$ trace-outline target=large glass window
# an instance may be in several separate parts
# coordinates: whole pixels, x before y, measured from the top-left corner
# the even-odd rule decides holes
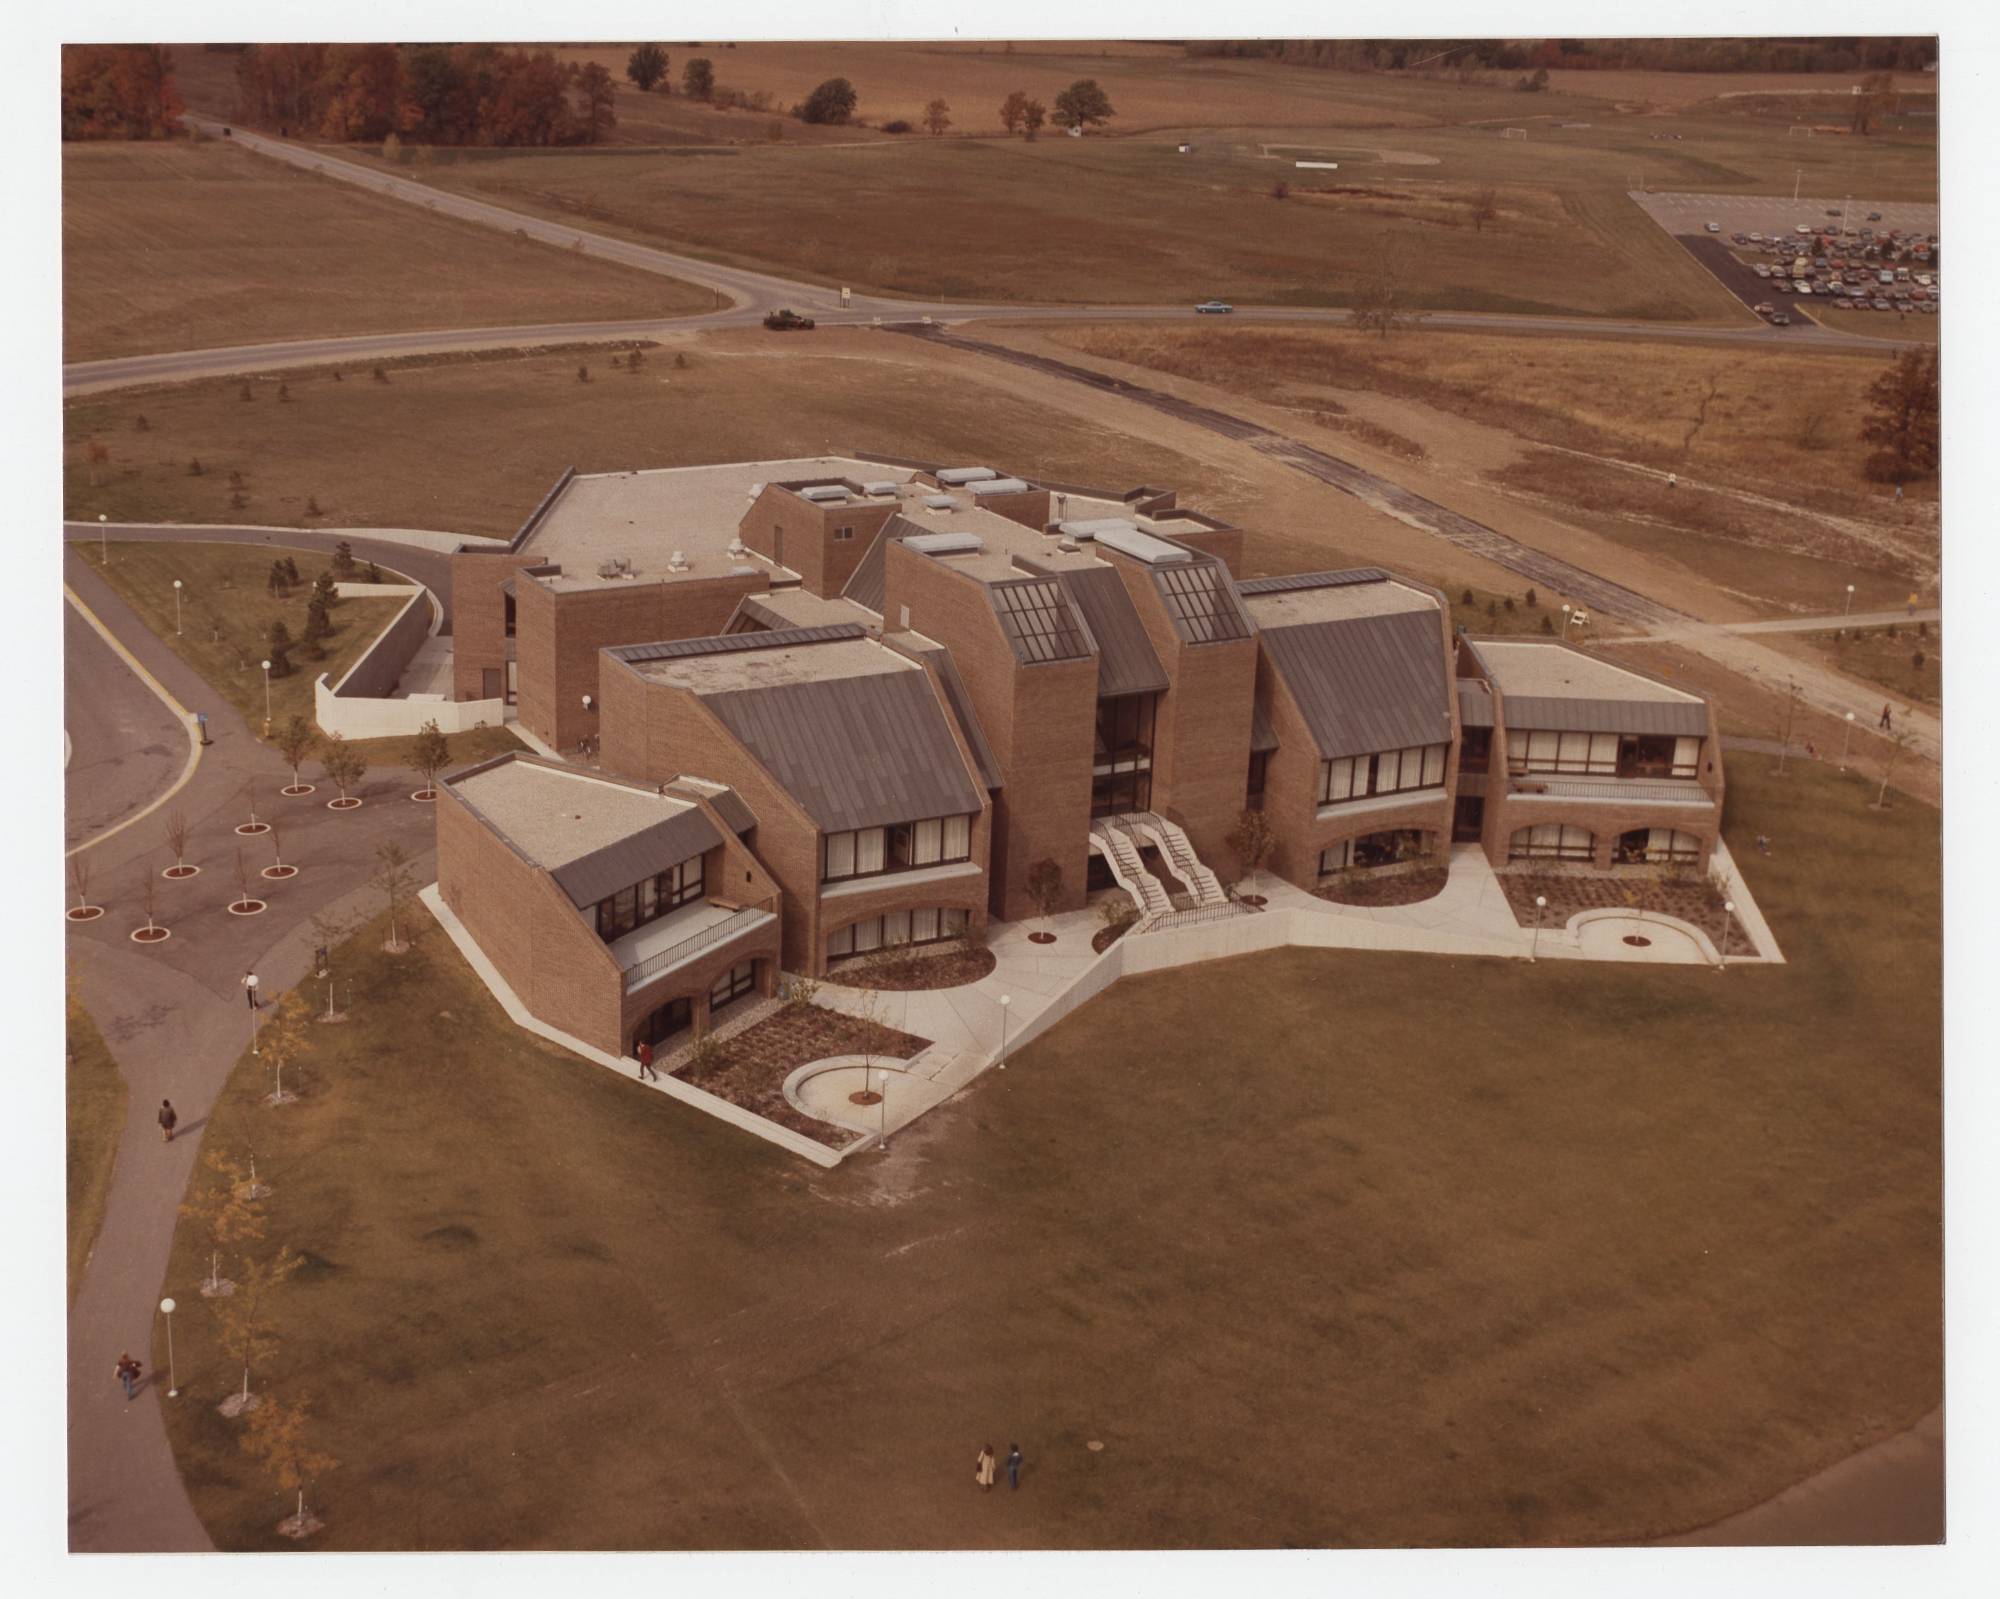
[[[828,936],[825,949],[830,962],[890,947],[932,943],[960,936],[970,923],[970,913],[962,908],[937,907],[908,911],[900,911],[863,919]]]
[[[733,1001],[755,990],[755,960],[738,963],[716,979],[710,990],[710,1016]]]
[[[1319,863],[1319,873],[1323,876],[1350,868],[1366,868],[1394,864],[1423,857],[1428,853],[1425,833],[1418,829],[1393,829],[1353,838],[1322,850]]]
[[[1439,787],[1444,783],[1448,746],[1442,744],[1414,747],[1368,755],[1338,758],[1323,762],[1319,804],[1325,805],[1380,794]]]
[[[695,856],[600,901],[596,907],[596,924],[601,937],[608,943],[703,895],[703,857]]]
[[[1701,840],[1695,835],[1668,828],[1639,828],[1620,835],[1614,856],[1618,863],[1630,864],[1694,863],[1700,858]]]
[[[1587,829],[1567,824],[1543,823],[1516,831],[1510,839],[1509,859],[1551,858],[1588,861],[1594,858],[1594,837]]]
[[[1514,774],[1537,773],[1614,776],[1620,774],[1620,737],[1614,733],[1596,733],[1509,729],[1508,736],[1509,771]]]
[[[829,882],[969,860],[971,815],[957,815],[825,835],[824,839],[822,881]]]

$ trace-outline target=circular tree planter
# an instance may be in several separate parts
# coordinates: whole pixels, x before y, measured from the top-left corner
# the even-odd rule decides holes
[[[260,875],[267,880],[282,881],[298,875],[299,868],[293,865],[279,864],[261,869]]]
[[[171,937],[170,930],[164,927],[153,926],[134,930],[129,936],[132,941],[144,944],[161,943]]]
[[[274,1526],[279,1534],[295,1541],[301,1541],[324,1528],[325,1523],[309,1510],[286,1517]]]
[[[1054,944],[1058,939],[1055,934],[1044,931],[1036,931],[1029,935],[1030,941],[1040,945]]]
[[[285,786],[279,790],[280,794],[286,797],[301,797],[313,794],[316,790],[316,785],[299,783]]]
[[[1261,908],[1268,904],[1267,897],[1257,894],[1243,894],[1238,896],[1240,902],[1253,907]]]
[[[163,878],[171,880],[180,880],[190,878],[199,874],[202,869],[196,864],[178,863],[165,869],[160,873]]]
[[[282,1106],[297,1103],[301,1096],[289,1090],[278,1090],[269,1095],[262,1096],[261,1102],[270,1106]]]
[[[230,915],[251,916],[262,913],[267,907],[266,901],[251,899],[240,899],[229,904],[227,908]]]
[[[261,822],[238,824],[234,829],[235,833],[244,836],[255,836],[270,832],[270,824]]]
[[[422,803],[433,803],[437,797],[436,789],[427,788],[411,792],[410,798],[414,801]]]
[[[220,1278],[204,1281],[199,1290],[203,1298],[219,1298],[230,1297],[235,1293],[236,1285],[233,1280]]]
[[[80,923],[92,921],[104,915],[104,908],[96,906],[80,906],[67,909],[65,915],[68,921]]]
[[[861,1106],[873,1106],[882,1103],[884,1097],[881,1093],[868,1089],[862,1089],[850,1093],[847,1097],[850,1103]]]
[[[247,1394],[240,1392],[234,1393],[217,1407],[220,1414],[232,1419],[258,1408],[261,1403],[261,1397],[255,1393]]]
[[[326,808],[334,810],[351,810],[360,807],[364,802],[360,799],[355,797],[343,797],[326,802]]]

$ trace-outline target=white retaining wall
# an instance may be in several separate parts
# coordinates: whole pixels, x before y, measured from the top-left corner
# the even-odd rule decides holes
[[[461,733],[482,725],[499,726],[505,721],[505,700],[453,701],[442,697],[395,699],[344,698],[334,695],[324,673],[315,682],[315,717],[324,730],[351,740],[356,739],[415,735],[427,721],[435,720],[443,734]]]

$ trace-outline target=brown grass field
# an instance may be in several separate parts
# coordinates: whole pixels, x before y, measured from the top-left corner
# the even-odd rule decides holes
[[[63,147],[64,354],[70,360],[317,336],[554,321],[664,316],[712,305],[709,291],[452,220],[264,161],[223,141],[152,144],[70,144]]]
[[[1727,830],[1790,964],[1729,971],[1294,951],[1129,980],[875,1155],[826,1174],[515,1031],[434,927],[399,961],[364,933],[341,958],[361,996],[347,1027],[314,1029],[294,1108],[267,1109],[268,1067],[246,1056],[216,1104],[207,1138],[273,1183],[268,1234],[307,1262],[277,1302],[277,1345],[252,1387],[313,1406],[315,1443],[342,1463],[311,1487],[326,1549],[1513,1545],[1638,1541],[1713,1522],[1911,1424],[1942,1395],[1938,815],[1908,800],[1876,813],[1865,777],[1735,762]],[[220,1548],[272,1550],[291,1496],[261,1478],[214,1405],[242,1380],[216,1346],[212,1303],[188,1292],[175,1332],[185,1398],[166,1418],[191,1497]],[[972,1455],[984,1441],[1027,1456],[1020,1493],[970,1491]],[[181,1227],[165,1286],[191,1286],[206,1268],[202,1240]],[[1410,1015],[1427,1014],[1426,1048],[1411,1050]]]
[[[93,1020],[72,994],[66,1000],[65,1095],[66,1148],[65,1153],[66,1270],[68,1295],[72,1303],[102,1222],[127,1102],[126,1085]]]

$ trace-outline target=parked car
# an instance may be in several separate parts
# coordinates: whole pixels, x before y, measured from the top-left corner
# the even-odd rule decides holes
[[[1760,279],[1767,279],[1771,276],[1772,268],[1764,263],[1754,265],[1753,270]]]
[[[1745,245],[1751,242],[1751,236],[1738,232],[1732,235],[1732,242],[1737,245]]]
[[[1788,313],[1780,311],[1773,313],[1769,319],[1773,326],[1790,326],[1791,318]]]
[[[1705,222],[1705,231],[1712,234],[1717,234],[1721,232],[1721,226],[1719,222],[1711,221]]]
[[[1194,309],[1199,314],[1229,314],[1233,312],[1233,305],[1214,299],[1197,304]]]
[[[767,329],[776,331],[811,330],[816,326],[813,319],[795,312],[788,308],[779,308],[770,312],[764,317],[763,324]]]
[[[1882,214],[1878,211],[1870,211],[1867,215],[1867,220],[1873,222],[1882,220]]]
[[[1933,284],[1934,280],[1930,273],[1916,273],[1914,280],[1918,285],[1928,288]]]
[[[1921,304],[1920,310],[1927,314],[1937,314],[1939,309],[1938,304],[1934,301],[1928,301]]]
[[[1803,223],[1795,226],[1793,232],[1798,235],[1810,235],[1813,231],[1812,225]]]
[[[1767,316],[1775,312],[1776,307],[1770,302],[1761,302],[1753,306],[1753,313],[1762,316]]]
[[[1892,308],[1891,303],[1888,299],[1878,297],[1872,301],[1872,308],[1877,311],[1887,311]]]

